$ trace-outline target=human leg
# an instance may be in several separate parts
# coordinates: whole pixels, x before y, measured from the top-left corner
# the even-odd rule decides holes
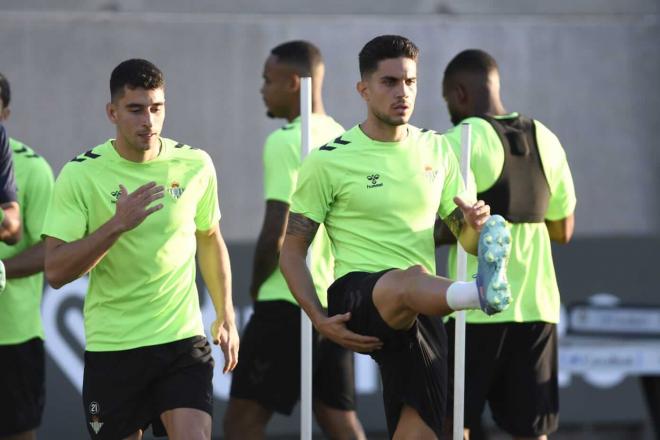
[[[0,440],[36,440],[36,430],[31,430],[19,433],[0,437]]]
[[[211,440],[212,419],[210,414],[204,411],[192,408],[175,408],[177,409],[167,410],[161,414],[160,419],[165,429],[170,440]]]
[[[223,427],[224,435],[227,440],[237,440],[241,439],[252,440],[260,440],[265,438],[265,429],[274,412],[254,400],[231,397],[223,420]]]
[[[366,439],[364,432],[355,410],[355,399],[354,356],[352,352],[315,333],[316,340],[314,356],[314,399],[313,408],[316,420],[326,436],[331,439],[354,439],[359,440]]]
[[[40,425],[45,399],[45,355],[43,341],[37,337],[28,341],[18,344],[0,346],[0,357],[3,361],[0,365],[0,439],[15,439],[26,440],[35,438],[36,428]]]
[[[426,440],[432,440],[438,438],[431,428],[427,426],[423,419],[420,416],[416,409],[405,404],[402,409],[398,424],[395,432],[393,436],[393,440],[409,440],[413,439]]]
[[[273,413],[291,414],[300,394],[300,308],[286,301],[261,301],[256,303],[254,311],[243,333],[241,341],[241,359],[232,377],[229,406],[225,414],[223,424],[225,434],[228,438],[263,438],[265,428]],[[250,433],[249,437],[245,433]]]
[[[388,430],[392,436],[396,431],[404,404],[416,410],[424,422],[437,436],[441,435],[446,403],[447,369],[446,335],[440,318],[419,315],[408,330],[394,330],[381,317],[372,300],[374,286],[389,270],[376,273],[353,272],[337,280],[328,291],[329,315],[351,312],[351,318],[347,323],[347,327],[356,333],[376,336],[384,342],[382,349],[369,353],[378,363],[383,386],[383,397]]]
[[[418,264],[405,269],[396,269],[388,272],[379,279],[373,291],[373,301],[383,320],[394,329],[406,329],[410,327],[418,314],[442,316],[463,308],[480,308],[487,314],[497,313],[505,309],[510,302],[511,295],[506,277],[506,269],[511,246],[511,237],[505,221],[499,216],[491,216],[481,233],[479,243],[479,261],[478,272],[474,283],[457,282],[431,274],[423,267]]]
[[[493,417],[497,425],[516,439],[531,439],[542,438],[556,430],[558,426],[559,408],[558,383],[558,359],[556,325],[542,322],[531,322],[527,323],[505,323],[508,333],[501,351],[506,352],[507,361],[492,388],[488,398]]]

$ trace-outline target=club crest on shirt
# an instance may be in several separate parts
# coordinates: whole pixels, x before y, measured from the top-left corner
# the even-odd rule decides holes
[[[438,170],[434,170],[432,167],[427,165],[428,166],[425,166],[424,172],[425,176],[429,183],[433,183],[435,181],[438,174]]]
[[[104,423],[99,421],[100,419],[98,415],[100,411],[100,407],[98,402],[92,401],[89,406],[89,412],[91,416],[90,425],[96,434],[98,434]]]
[[[371,183],[367,185],[367,188],[371,188],[382,187],[383,183],[379,181],[380,177],[379,174],[374,174],[367,176],[368,181]]]
[[[111,201],[112,204],[116,204],[121,194],[121,192],[118,188],[117,190],[111,192],[110,194],[112,198]]]
[[[167,190],[167,191],[174,200],[178,200],[182,195],[185,190],[185,188],[181,187],[179,183],[177,181],[173,181],[170,185],[170,186]]]

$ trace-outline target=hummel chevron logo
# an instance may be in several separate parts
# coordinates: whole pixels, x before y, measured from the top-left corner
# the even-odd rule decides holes
[[[345,145],[350,144],[350,141],[343,140],[341,137],[342,136],[339,136],[332,142],[341,145]]]
[[[378,174],[374,174],[372,175],[367,176],[367,178],[371,184],[366,186],[368,187],[366,188],[371,188],[382,187],[384,183],[378,181],[380,177]]]
[[[92,150],[89,150],[83,154],[84,157],[77,157],[71,160],[73,162],[83,162],[87,159],[85,158],[94,159],[100,157],[100,155],[93,152]]]

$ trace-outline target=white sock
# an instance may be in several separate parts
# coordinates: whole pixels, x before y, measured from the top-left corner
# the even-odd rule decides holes
[[[446,300],[450,308],[456,311],[470,309],[479,309],[480,305],[477,287],[475,281],[465,282],[457,281],[452,283],[447,290],[446,296]]]

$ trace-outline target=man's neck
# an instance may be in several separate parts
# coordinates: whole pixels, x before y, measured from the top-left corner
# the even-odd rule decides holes
[[[366,121],[359,125],[364,134],[373,140],[383,142],[399,142],[405,139],[408,134],[408,124],[396,125],[392,125],[384,122],[379,119],[369,115]]]
[[[475,115],[500,116],[508,114],[501,101],[495,97],[491,96],[485,96],[482,100],[478,100],[475,104]]]
[[[112,144],[119,156],[120,156],[124,159],[132,162],[141,163],[147,162],[156,158],[159,154],[162,147],[162,141],[159,137],[159,143],[158,145],[147,150],[140,150],[130,147],[119,139],[116,139]]]
[[[312,113],[314,114],[325,115],[326,113],[324,108],[323,103],[321,98],[314,97],[312,100]],[[290,113],[286,118],[288,122],[291,122],[301,115],[299,99],[292,107]]]

